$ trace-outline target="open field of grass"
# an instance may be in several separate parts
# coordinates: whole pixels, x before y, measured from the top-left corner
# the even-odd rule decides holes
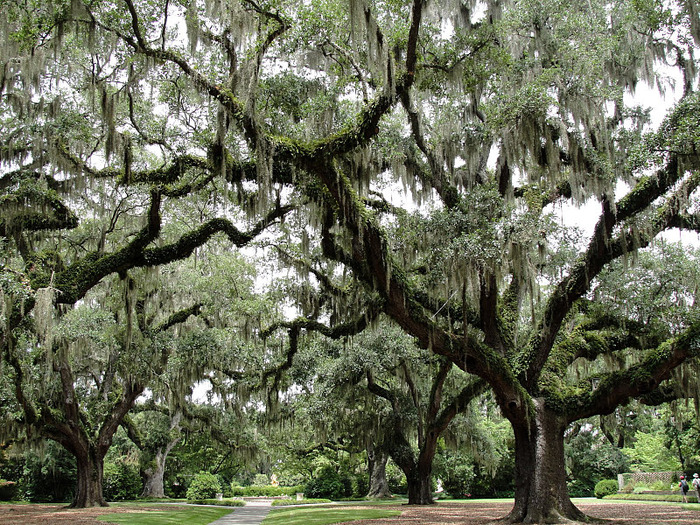
[[[401,511],[378,508],[344,508],[340,509],[331,507],[305,507],[301,508],[279,509],[273,509],[263,522],[263,525],[325,525],[360,519],[370,519],[385,518],[399,515]]]
[[[97,518],[99,521],[129,525],[171,525],[176,524],[199,525],[206,525],[219,518],[231,512],[231,508],[220,508],[197,506],[184,506],[178,506],[164,507],[163,510],[158,510],[138,511],[138,507],[135,507],[135,512],[103,515]]]

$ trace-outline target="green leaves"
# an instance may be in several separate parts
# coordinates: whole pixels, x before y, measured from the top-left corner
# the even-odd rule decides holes
[[[626,447],[622,449],[623,453],[629,457],[631,461],[631,465],[633,469],[647,472],[679,471],[681,467],[680,463],[674,455],[665,445],[665,437],[659,433],[650,433],[641,431],[637,431],[635,435],[635,441],[634,446]]]

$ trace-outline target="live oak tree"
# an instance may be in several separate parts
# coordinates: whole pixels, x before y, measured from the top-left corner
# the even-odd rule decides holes
[[[402,409],[399,395],[374,381],[372,377],[368,375],[368,387],[371,392],[389,402],[393,411],[385,441],[385,446],[393,460],[404,472],[407,479],[409,504],[433,504],[432,477],[433,465],[440,438],[454,418],[468,407],[469,403],[485,390],[485,382],[476,379],[458,388],[457,392],[447,396],[445,383],[454,364],[447,360],[438,362],[437,370],[431,378],[430,389],[427,400],[421,400],[410,372],[406,374],[406,381],[410,389],[412,410],[407,413]],[[409,437],[413,430],[407,425],[410,415],[417,415],[417,453],[413,449]]]
[[[288,214],[284,228],[305,259],[304,272],[345,292],[329,298],[336,315],[289,324],[292,339],[308,329],[357,332],[383,311],[423,346],[487,381],[514,430],[517,457],[516,502],[509,518],[515,522],[586,518],[569,501],[564,482],[563,431],[571,421],[610,411],[630,398],[655,391],[677,366],[697,354],[697,323],[690,317],[664,341],[639,338],[640,330],[582,305],[602,269],[649,243],[663,231],[673,227],[697,229],[692,203],[697,184],[698,102],[695,58],[700,34],[697,6],[692,0],[570,1],[563,0],[407,1],[217,2],[78,2],[3,3],[2,89],[5,208],[0,226],[18,253],[30,254],[30,240],[16,232],[49,232],[75,224],[77,210],[55,196],[62,187],[83,188],[96,180],[141,190],[142,223],[119,248],[110,244],[107,226],[96,253],[60,270],[52,258],[30,282],[31,291],[51,285],[59,290],[58,299],[71,305],[106,274],[173,260],[219,231],[238,246],[250,242],[225,214],[241,207],[250,215],[253,236],[274,219]],[[642,81],[660,89],[667,70],[678,71],[682,97],[656,134],[641,141],[645,112],[629,103],[629,96]],[[571,235],[551,218],[553,205],[569,210],[590,199],[599,204],[599,217],[585,244],[571,244]],[[191,205],[202,213],[202,222],[177,241],[164,240],[163,200],[195,195]],[[590,377],[574,373],[581,361],[628,349],[637,360]],[[390,198],[404,186],[411,204]],[[351,278],[365,286],[350,293],[344,288]],[[293,200],[298,213],[285,213]],[[31,201],[29,213],[19,205]]]
[[[134,330],[129,326],[131,319],[124,311],[121,293],[105,298],[103,294],[105,287],[98,287],[85,298],[86,303],[56,317],[51,298],[42,298],[34,308],[35,331],[16,326],[11,335],[12,345],[6,349],[4,372],[14,386],[16,399],[20,407],[20,415],[8,423],[8,428],[21,427],[30,439],[46,438],[57,442],[75,458],[77,469],[77,485],[72,507],[106,505],[102,492],[103,463],[115,433],[138,397],[144,392],[151,376],[164,366],[163,356],[168,355],[173,342],[167,331],[197,312],[197,308],[183,309],[161,317]],[[116,311],[109,308],[109,302],[116,306]],[[127,279],[126,286],[132,286],[133,282]]]
[[[130,438],[140,450],[140,456],[139,461],[144,478],[141,498],[165,498],[164,476],[167,459],[172,449],[183,439],[181,423],[183,413],[179,410],[169,411],[167,407],[154,405],[150,407],[145,407],[132,417],[124,421]]]
[[[364,424],[366,437],[373,436],[372,451],[387,453],[406,475],[409,504],[433,504],[432,468],[439,441],[454,418],[467,409],[470,403],[486,389],[485,383],[474,378],[469,379],[448,360],[433,356],[415,346],[414,341],[384,321],[375,328],[344,342],[339,342],[329,348],[331,355],[337,355],[319,369],[313,392],[328,406],[321,413],[332,413],[331,404],[337,404],[340,422],[335,424],[342,433],[344,423],[357,428]],[[362,406],[361,400],[369,395],[377,399],[364,400],[365,406],[380,405],[372,410],[362,410],[351,418],[349,407]],[[344,434],[352,434],[348,428]]]
[[[524,45],[465,100],[441,99],[453,112],[446,114],[397,83],[396,89],[408,118],[412,140],[400,154],[402,129],[386,117],[387,137],[372,128],[382,104],[395,101],[390,92],[376,98],[355,130],[358,134],[378,132],[377,149],[367,148],[346,167],[336,158],[317,173],[331,194],[327,223],[320,228],[324,254],[344,265],[384,301],[381,308],[427,347],[487,380],[515,431],[517,462],[516,504],[509,518],[514,521],[554,521],[564,518],[585,520],[566,495],[562,433],[570,422],[596,414],[606,414],[635,395],[659,394],[657,388],[682,362],[697,355],[697,324],[692,314],[661,338],[653,326],[641,326],[633,316],[619,317],[604,315],[605,301],[592,306],[583,302],[603,267],[651,243],[660,232],[675,227],[697,229],[691,201],[696,188],[697,101],[692,56],[698,16],[689,3],[673,21],[670,11],[653,11],[661,6],[620,5],[612,9],[533,2],[490,26],[490,30],[512,29],[511,35],[496,34],[499,42],[520,33]],[[624,106],[621,94],[639,80],[637,66],[619,45],[655,52],[655,31],[667,23],[689,30],[679,46],[667,43],[684,76],[685,95],[656,134],[639,143],[634,132],[642,114]],[[441,205],[426,221],[424,213],[396,220],[404,229],[392,229],[379,218],[397,211],[388,201],[363,199],[372,174],[380,174],[389,167],[395,175],[405,169],[425,200],[437,194]],[[571,234],[553,223],[548,213],[554,203],[575,203],[591,197],[599,199],[602,211],[586,246],[571,245]],[[574,26],[577,31],[598,28],[573,50],[556,36],[571,33]],[[446,64],[423,63],[432,72],[464,73],[450,54]],[[507,50],[478,41],[473,54]],[[627,181],[631,191],[615,200],[615,182]],[[613,364],[589,374],[584,361]],[[607,356],[626,352],[632,358],[610,363]],[[495,170],[488,167],[488,156],[498,147]],[[645,55],[647,73],[660,56]],[[310,143],[317,160],[324,144]],[[406,64],[411,65],[410,31]],[[604,112],[604,101],[610,101],[612,112]],[[587,44],[595,54],[580,53]],[[581,68],[598,73],[588,78]],[[471,34],[485,29],[482,22]]]
[[[211,178],[220,173],[207,162],[183,157],[174,143],[165,144],[168,129],[152,135],[137,125],[132,104],[116,108],[101,77],[104,66],[63,56],[80,71],[60,68],[61,60],[52,63],[19,59],[24,52],[40,51],[68,6],[43,4],[23,13],[23,7],[3,4],[9,10],[3,22],[3,37],[19,62],[3,53],[2,97],[3,127],[0,229],[3,241],[0,345],[4,372],[8,374],[22,413],[14,422],[62,444],[77,458],[78,486],[73,506],[105,505],[102,493],[102,462],[115,430],[153,375],[167,365],[168,343],[159,340],[160,334],[198,312],[199,303],[175,307],[175,300],[154,294],[157,279],[146,270],[186,258],[218,234],[227,239],[229,248],[245,246],[289,209],[273,202],[257,221],[236,220],[231,210],[204,208],[212,194]],[[90,312],[109,325],[110,313],[99,315],[105,300],[112,303],[111,316],[119,314],[116,343],[82,344],[92,338],[100,342],[110,331],[83,334],[81,321],[73,322],[59,338],[52,321]],[[132,167],[126,157],[114,158],[115,118],[121,122],[130,121],[144,148],[161,146],[161,157],[142,148]],[[100,89],[83,91],[84,85],[101,85],[109,124],[82,112],[99,104]],[[178,207],[179,198],[188,196],[187,205]],[[200,367],[190,366],[189,375],[199,373]],[[94,49],[98,54],[105,50],[103,41]],[[49,33],[31,32],[42,25]],[[237,196],[245,202],[244,189]],[[44,79],[36,84],[29,77]]]
[[[364,461],[369,475],[369,490],[365,495],[373,498],[390,496],[385,469],[389,456],[381,446],[381,409],[364,389],[356,387],[348,376],[358,377],[354,366],[349,364],[358,354],[349,348],[346,340],[330,341],[322,337],[309,335],[297,339],[292,363],[274,366],[269,371],[277,374],[275,393],[279,396],[261,420],[273,462],[279,465],[275,471],[280,480],[297,478],[297,484],[313,479],[320,466],[331,464],[338,471],[348,472],[356,462]],[[284,360],[287,349],[283,344],[274,361]],[[355,366],[363,367],[360,356]],[[288,282],[287,293],[295,287]]]

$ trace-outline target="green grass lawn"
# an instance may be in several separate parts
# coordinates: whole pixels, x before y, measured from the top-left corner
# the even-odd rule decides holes
[[[195,506],[174,506],[170,507],[166,507],[161,511],[154,511],[126,513],[114,513],[101,516],[97,518],[98,520],[112,523],[116,523],[128,525],[168,525],[172,524],[205,525],[233,511],[233,509],[229,508],[199,507]]]
[[[278,509],[273,509],[263,522],[263,525],[324,525],[348,521],[363,519],[373,519],[384,518],[399,515],[400,511],[377,508],[373,509],[341,509],[329,507],[304,507],[306,508]]]

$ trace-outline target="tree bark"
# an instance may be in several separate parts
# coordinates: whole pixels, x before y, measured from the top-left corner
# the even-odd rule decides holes
[[[564,431],[566,427],[566,420],[546,407],[541,399],[534,399],[535,414],[530,416],[529,421],[523,413],[523,418],[514,423],[516,463],[515,506],[505,520],[514,523],[561,523],[590,521],[591,520],[572,503],[567,491],[564,455]]]
[[[432,431],[427,434],[416,461],[415,455],[410,451],[410,447],[405,439],[390,451],[391,456],[406,476],[408,487],[408,505],[429,505],[434,503],[431,481],[433,461],[437,448],[438,433]]]
[[[141,495],[144,498],[165,498],[164,485],[164,473],[166,456],[162,450],[158,450],[153,461],[155,466],[144,469],[144,473],[146,477]]]
[[[369,490],[367,498],[384,498],[393,496],[389,488],[386,473],[386,467],[389,455],[385,450],[368,445],[368,464],[370,476]]]
[[[143,472],[147,475],[141,497],[161,498],[165,498],[164,487],[164,474],[166,461],[170,452],[181,439],[181,437],[177,437],[169,442],[165,448],[161,448],[156,452],[154,460],[155,464],[155,468],[148,468]],[[180,413],[175,416],[174,421],[171,425],[171,430],[176,427],[179,429]]]
[[[108,505],[103,496],[103,468],[104,456],[94,447],[88,444],[78,449],[73,449],[77,465],[77,487],[75,497],[69,508],[84,508],[100,506],[105,507]]]
[[[435,503],[432,494],[431,480],[430,475],[426,477],[417,470],[413,471],[411,476],[407,476],[408,488],[408,505],[429,505]]]

